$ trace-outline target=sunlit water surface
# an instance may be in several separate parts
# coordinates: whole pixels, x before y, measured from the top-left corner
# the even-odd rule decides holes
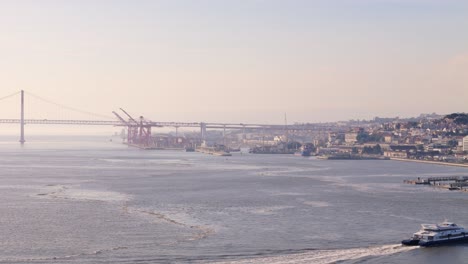
[[[234,263],[464,263],[468,256],[468,245],[432,248],[402,247],[398,243],[419,229],[419,224],[438,222],[448,219],[468,228],[468,193],[446,191],[428,187],[402,184],[404,179],[433,176],[468,176],[468,170],[464,168],[390,161],[328,161],[292,156],[235,154],[231,157],[220,157],[176,151],[147,151],[130,148],[104,138],[64,138],[57,140],[42,138],[20,147],[16,142],[0,142],[0,209],[0,263],[204,263],[209,262]]]

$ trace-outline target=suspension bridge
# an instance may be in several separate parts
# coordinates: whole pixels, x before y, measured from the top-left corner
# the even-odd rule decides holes
[[[278,125],[262,124],[228,123],[183,122],[156,122],[146,119],[142,116],[135,118],[128,113],[124,109],[120,108],[121,114],[113,111],[114,117],[94,113],[63,105],[26,91],[22,90],[0,98],[0,107],[3,101],[19,97],[19,118],[0,118],[0,124],[20,124],[20,137],[19,141],[22,145],[26,142],[25,137],[25,125],[62,125],[95,126],[119,126],[127,129],[127,144],[142,147],[149,145],[151,140],[151,129],[154,127],[164,127],[183,128],[200,128],[200,139],[205,139],[207,129],[223,129],[224,134],[227,129],[257,130],[255,129],[268,130],[310,130],[315,131],[328,129],[327,124]],[[26,118],[25,109],[25,99],[26,95],[42,103],[54,106],[59,109],[74,112],[86,116],[96,118],[93,120],[89,119],[78,119],[56,118],[50,119],[45,116],[38,118]],[[17,107],[17,103],[9,105],[11,107]]]

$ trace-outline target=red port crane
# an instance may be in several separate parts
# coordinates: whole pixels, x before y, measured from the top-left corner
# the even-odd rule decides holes
[[[132,145],[143,148],[149,148],[151,144],[151,127],[155,125],[153,125],[141,116],[139,122],[136,120],[127,112],[121,108],[119,109],[128,117],[128,121],[123,118],[113,110],[113,114],[121,121],[123,125],[127,127],[127,144]]]

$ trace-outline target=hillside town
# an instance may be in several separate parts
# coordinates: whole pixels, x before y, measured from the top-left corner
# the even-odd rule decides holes
[[[383,158],[402,159],[408,159],[457,163],[468,163],[468,114],[462,113],[456,113],[448,115],[424,114],[414,118],[384,118],[376,117],[371,120],[353,120],[341,122],[313,124],[312,128],[306,124],[285,125],[283,130],[268,131],[248,130],[212,130],[208,131],[205,139],[201,139],[197,131],[191,132],[166,133],[154,134],[153,139],[155,148],[198,148],[202,146],[221,149],[225,151],[234,151],[243,148],[249,148],[251,153],[260,154],[292,154],[305,149],[309,150],[310,155],[339,159]],[[297,129],[302,125],[309,128]]]
[[[362,122],[360,125],[355,122],[350,122],[346,128],[334,133],[329,133],[329,137],[326,143],[326,147],[316,149],[319,154],[325,150],[331,148],[338,152],[374,155],[381,155],[385,157],[449,162],[458,163],[464,163],[468,162],[468,114],[452,114],[444,116],[433,115],[422,115],[418,118],[406,119],[401,120],[397,118],[392,119],[376,118],[372,121]]]

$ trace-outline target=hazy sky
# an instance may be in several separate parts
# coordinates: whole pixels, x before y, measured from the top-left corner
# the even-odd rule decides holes
[[[143,115],[156,121],[189,121],[283,123],[285,112],[289,122],[314,122],[318,121],[371,118],[375,116],[413,116],[423,112],[446,113],[468,111],[468,1],[432,0],[209,0],[178,1],[59,0],[0,1],[0,97],[22,89],[65,105],[107,115],[121,106],[136,115]],[[0,102],[0,113],[6,117],[17,113]]]

